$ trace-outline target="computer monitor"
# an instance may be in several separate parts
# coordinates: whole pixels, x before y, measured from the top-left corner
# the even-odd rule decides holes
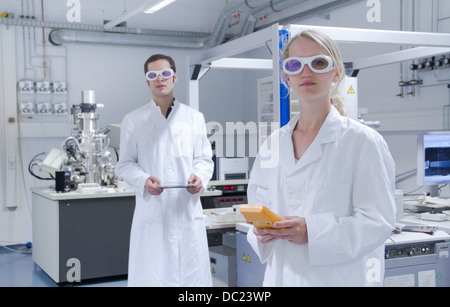
[[[420,133],[418,137],[417,172],[417,181],[418,185],[433,185],[437,186],[441,184],[445,184],[450,183],[450,131],[436,131],[430,132]]]

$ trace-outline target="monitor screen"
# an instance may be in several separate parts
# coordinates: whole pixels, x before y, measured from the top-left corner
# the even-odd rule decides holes
[[[442,132],[435,132],[425,133],[421,136],[419,136],[418,169],[418,176],[423,174],[423,184],[428,185],[433,185],[450,182],[450,131],[444,131]]]

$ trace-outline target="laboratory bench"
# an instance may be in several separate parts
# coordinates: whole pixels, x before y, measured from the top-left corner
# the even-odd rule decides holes
[[[450,234],[450,222],[449,220],[445,221],[436,221],[424,220],[420,218],[420,213],[405,212],[402,218],[403,219],[400,219],[398,223],[407,225],[428,226],[436,226],[438,229]]]
[[[79,277],[81,281],[93,279],[126,275],[128,271],[128,261],[129,239],[133,214],[135,206],[135,193],[131,190],[110,190],[100,193],[81,193],[77,192],[59,193],[49,188],[37,187],[32,189],[32,227],[33,261],[51,278],[58,284],[69,282]]]

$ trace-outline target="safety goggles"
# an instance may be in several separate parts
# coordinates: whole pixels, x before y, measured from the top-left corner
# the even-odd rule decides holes
[[[303,70],[307,64],[311,70],[316,73],[326,73],[331,71],[334,69],[334,65],[333,61],[331,57],[326,55],[316,55],[318,56],[306,57],[307,58],[299,57],[291,57],[286,59],[283,63],[283,71],[288,75],[293,75],[300,74]]]
[[[146,76],[147,80],[152,81],[156,80],[159,76],[160,76],[165,79],[172,78],[170,77],[174,76],[174,71],[171,69],[163,69],[165,70],[155,71],[148,71],[146,74]]]

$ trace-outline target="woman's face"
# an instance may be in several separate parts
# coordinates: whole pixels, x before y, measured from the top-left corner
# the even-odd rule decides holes
[[[297,94],[301,101],[315,100],[322,99],[329,103],[330,99],[330,91],[333,82],[337,82],[338,76],[336,69],[326,73],[316,73],[312,71],[308,65],[306,65],[303,70],[303,71],[296,75],[286,75],[287,81],[292,90]],[[329,55],[325,49],[309,38],[301,37],[293,41],[289,49],[289,57],[309,57],[317,55]]]

